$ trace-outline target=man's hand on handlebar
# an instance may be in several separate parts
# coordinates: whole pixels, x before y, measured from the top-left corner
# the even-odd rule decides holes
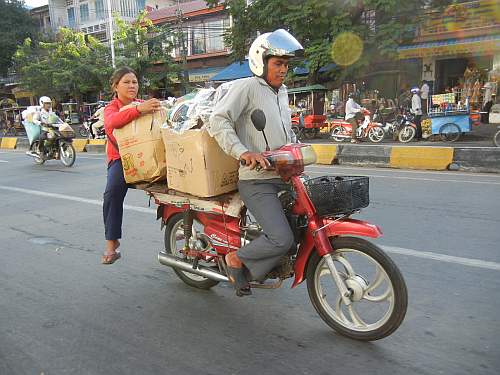
[[[259,153],[249,152],[247,151],[240,156],[240,163],[247,166],[251,169],[255,169],[258,165],[262,169],[267,169],[271,166],[270,165],[269,161],[263,156]]]

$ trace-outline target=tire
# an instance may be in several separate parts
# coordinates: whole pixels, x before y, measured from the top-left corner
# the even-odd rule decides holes
[[[298,140],[302,138],[302,133],[299,127],[295,125],[292,126],[292,131],[293,131],[297,139]]]
[[[496,147],[500,147],[500,130],[499,130],[494,134],[493,139],[493,143]]]
[[[373,126],[375,127],[371,127],[368,131],[368,137],[372,143],[378,143],[380,142],[384,139],[385,133],[382,127],[378,126]]]
[[[172,245],[178,229],[182,229],[183,217],[183,213],[177,213],[170,218],[166,224],[164,237],[165,253],[182,258],[187,258],[178,252],[177,248],[173,250]],[[219,282],[197,275],[182,271],[172,267],[177,276],[186,284],[192,287],[200,289],[207,290],[217,285]],[[176,242],[179,239],[175,239]]]
[[[37,139],[36,142],[35,140],[30,148],[31,151],[36,152],[39,154],[39,142]],[[42,165],[45,163],[45,159],[38,157],[33,157],[33,161],[38,165]]]
[[[412,126],[405,126],[401,128],[399,132],[398,137],[399,142],[403,143],[407,143],[411,141],[412,141],[416,134],[416,129]]]
[[[304,138],[310,140],[316,138],[319,131],[318,129],[307,129],[305,130],[304,131]]]
[[[71,143],[63,142],[60,145],[60,159],[64,166],[68,167],[72,167],[75,162],[76,158],[76,152],[73,145]]]
[[[361,238],[347,237],[331,238],[332,247],[335,251],[332,255],[337,270],[343,280],[347,280],[346,284],[350,291],[355,291],[349,298],[351,299],[353,312],[342,303],[340,295],[323,258],[314,252],[309,259],[306,273],[308,293],[314,307],[324,322],[340,334],[361,341],[371,341],[381,339],[390,335],[400,326],[406,314],[407,308],[407,290],[405,282],[395,263],[377,246]],[[376,311],[386,301],[389,305],[389,309],[380,320],[373,323],[367,321],[366,315],[377,315]],[[371,273],[363,269],[362,262],[355,266],[351,264],[353,258],[358,258],[372,265],[375,272],[371,282],[367,278]],[[387,290],[378,296],[372,294],[385,282],[388,286]],[[336,292],[338,295],[332,308],[327,300],[327,296]],[[326,290],[321,283],[323,276],[331,283],[331,289]],[[342,310],[344,308],[349,310],[350,322]],[[355,268],[366,273],[362,275],[355,272]],[[359,314],[360,307],[364,309],[362,318]],[[364,305],[366,299],[370,306]],[[358,311],[354,310],[355,305]]]
[[[448,123],[443,125],[442,125],[439,131],[439,134],[442,141],[454,142],[458,140],[460,138],[461,132],[459,126],[454,123]]]
[[[89,133],[88,129],[83,125],[82,124],[79,128],[79,133],[81,137],[86,138],[88,137]]]
[[[345,132],[345,128],[342,127],[342,126],[338,126],[333,129],[331,134],[331,138],[337,142],[342,142],[347,138],[342,137],[338,137],[337,135],[346,133]]]

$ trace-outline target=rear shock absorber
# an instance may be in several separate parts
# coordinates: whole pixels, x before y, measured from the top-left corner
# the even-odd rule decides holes
[[[189,243],[192,236],[193,216],[193,211],[189,209],[183,212],[183,228],[184,236],[185,240],[184,249],[187,252],[189,249]]]

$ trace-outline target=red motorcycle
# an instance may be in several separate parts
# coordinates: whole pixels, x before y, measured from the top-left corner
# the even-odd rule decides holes
[[[372,142],[377,143],[381,142],[384,138],[385,134],[384,129],[382,124],[371,120],[371,113],[363,108],[361,112],[365,119],[358,121],[357,134],[357,138],[368,139]],[[342,119],[334,119],[331,124],[331,133],[330,137],[337,142],[341,142],[352,137],[352,124]]]
[[[338,177],[330,176],[310,178],[303,174],[305,166],[315,163],[316,156],[311,146],[304,144],[288,144],[275,151],[267,151],[263,153],[272,167],[282,179],[290,184],[290,190],[282,192],[279,196],[297,243],[274,269],[266,276],[266,280],[251,283],[252,288],[276,289],[286,279],[293,277],[292,289],[306,280],[309,297],[318,314],[328,325],[341,334],[354,339],[366,341],[381,339],[393,333],[403,321],[407,308],[407,291],[404,279],[394,262],[378,246],[360,237],[378,238],[382,235],[380,228],[372,224],[349,217],[354,213],[369,204],[368,190],[369,182],[367,177]],[[158,215],[165,229],[165,250],[159,253],[159,263],[173,268],[180,279],[190,286],[202,289],[209,289],[221,282],[228,282],[225,254],[235,251],[262,233],[258,225],[251,220],[237,193],[207,200],[170,192],[164,193],[151,193],[158,205]],[[256,128],[263,131],[265,124],[265,115],[260,111],[260,116],[251,116]]]

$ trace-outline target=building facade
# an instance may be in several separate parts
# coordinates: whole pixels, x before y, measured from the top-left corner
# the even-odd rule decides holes
[[[420,79],[431,82],[436,93],[441,92],[463,85],[466,69],[475,71],[479,80],[483,82],[489,80],[490,73],[495,70],[500,70],[500,8],[498,0],[478,0],[453,4],[443,10],[437,9],[427,12],[424,16],[415,39],[411,44],[399,47],[399,57],[403,63],[407,61],[418,67],[420,74]]]
[[[229,65],[231,61],[229,57],[230,52],[224,42],[224,34],[231,26],[231,18],[222,6],[209,8],[204,0],[179,2],[172,6],[159,9],[148,9],[148,16],[154,24],[159,25],[167,24],[180,33],[181,37],[174,41],[175,48],[172,54],[176,61],[183,65],[184,75],[190,86],[205,86],[213,76]],[[172,93],[178,95],[183,93],[180,76]],[[156,68],[161,70],[161,64]]]
[[[49,33],[52,29],[50,17],[49,6],[45,5],[40,7],[32,8],[29,12],[30,16],[35,20],[38,30],[43,34]]]

